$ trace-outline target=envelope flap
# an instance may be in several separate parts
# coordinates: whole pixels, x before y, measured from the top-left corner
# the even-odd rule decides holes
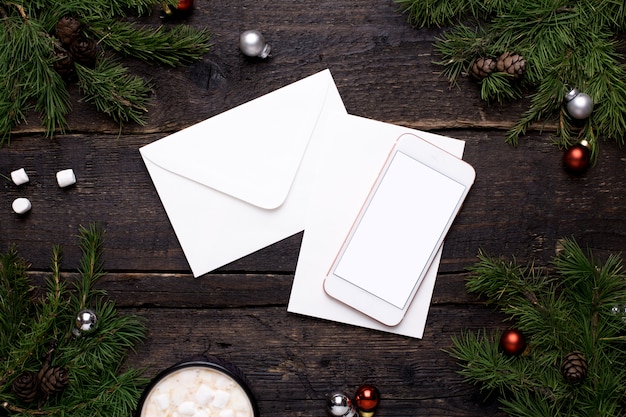
[[[259,207],[269,209],[279,207],[286,199],[322,110],[332,78],[329,71],[325,70],[227,111],[141,148],[142,156],[164,169]]]

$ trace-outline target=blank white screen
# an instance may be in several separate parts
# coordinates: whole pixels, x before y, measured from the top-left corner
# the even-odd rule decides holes
[[[401,152],[396,152],[374,196],[369,203],[366,210],[339,261],[335,270],[337,276],[390,303],[400,309],[404,307],[415,285],[427,266],[428,260],[438,248],[437,244],[464,191],[464,186]]]

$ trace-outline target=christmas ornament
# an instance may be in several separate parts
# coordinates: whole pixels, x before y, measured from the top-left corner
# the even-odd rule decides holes
[[[77,313],[75,320],[74,327],[72,330],[73,335],[77,337],[88,335],[95,331],[97,327],[97,323],[98,319],[94,311],[90,309],[83,309]]]
[[[327,409],[328,413],[332,416],[339,417],[359,417],[349,397],[342,393],[338,392],[335,392],[328,396],[327,401]]]
[[[579,174],[585,171],[589,167],[591,156],[591,152],[587,141],[584,140],[574,145],[565,151],[563,158],[563,163],[566,170],[576,174]]]
[[[188,16],[192,12],[193,8],[193,0],[179,0],[175,7],[169,5],[165,3],[162,4],[162,8],[161,12],[160,17],[164,19],[181,18]]]
[[[585,93],[577,91],[579,90],[575,88],[567,93],[565,97],[567,111],[570,116],[576,119],[581,120],[588,118],[592,113],[594,105],[593,101],[589,95]]]
[[[20,400],[25,403],[29,403],[33,402],[38,398],[39,392],[37,374],[33,372],[29,371],[24,371],[15,379],[12,385],[12,391],[16,396]]]
[[[257,57],[263,59],[267,58],[271,51],[271,46],[265,42],[263,35],[259,32],[255,30],[247,30],[240,35],[240,48],[243,54],[249,57]]]
[[[500,339],[500,345],[504,351],[506,353],[510,355],[519,355],[524,351],[526,347],[526,343],[525,338],[521,331],[514,329],[510,329],[503,332]]]
[[[496,63],[496,67],[497,71],[506,73],[512,76],[513,79],[517,79],[524,74],[526,67],[526,61],[523,56],[512,52],[506,52],[501,55],[498,59]]]
[[[588,365],[586,359],[581,352],[577,351],[573,351],[564,357],[561,368],[561,372],[568,383],[572,384],[577,384],[583,381],[587,373]]]
[[[378,406],[380,398],[379,390],[374,386],[370,384],[364,384],[357,388],[355,395],[355,403],[358,409],[359,413],[361,417],[372,417],[375,410]]]
[[[479,81],[483,79],[493,72],[496,68],[496,61],[490,58],[478,58],[473,64],[469,72],[470,76],[475,79]]]

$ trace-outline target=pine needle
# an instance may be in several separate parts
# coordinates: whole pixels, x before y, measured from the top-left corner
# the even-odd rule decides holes
[[[519,356],[504,355],[499,346],[499,336],[495,333],[465,331],[452,339],[453,347],[448,352],[460,365],[460,373],[466,380],[488,391],[498,391],[501,408],[511,416],[623,416],[625,412],[623,398],[626,386],[626,313],[622,310],[626,304],[626,278],[620,256],[611,255],[603,263],[595,259],[591,251],[582,249],[573,239],[563,239],[561,250],[553,263],[553,273],[549,275],[532,264],[524,265],[479,253],[479,261],[470,269],[471,275],[466,283],[468,291],[482,296],[486,302],[499,308],[510,320],[510,325],[522,331],[528,344],[527,351]],[[589,368],[586,378],[579,384],[571,384],[561,375],[560,368],[563,357],[574,350],[581,351],[588,362]]]

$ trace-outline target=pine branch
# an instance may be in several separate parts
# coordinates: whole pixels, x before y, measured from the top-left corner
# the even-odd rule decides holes
[[[68,83],[75,81],[74,67],[68,57],[74,51],[58,39],[55,27],[62,18],[70,16],[83,22],[79,35],[97,40],[100,46],[128,57],[137,58],[146,62],[174,66],[185,64],[201,59],[211,46],[209,30],[193,28],[187,25],[176,25],[166,30],[164,27],[154,28],[131,23],[123,19],[131,12],[139,16],[150,13],[158,4],[176,4],[174,0],[95,0],[87,2],[80,0],[27,0],[18,3],[8,0],[0,0],[0,130],[0,146],[10,141],[11,132],[22,122],[26,121],[25,115],[34,110],[39,113],[45,136],[52,136],[67,129],[66,117],[71,110]],[[95,104],[98,110],[108,115],[121,125],[127,122],[145,124],[150,88],[144,80],[129,74],[126,68],[112,60],[104,60],[104,53],[95,67],[76,65],[79,87],[85,94],[84,100]]]
[[[115,20],[97,20],[89,18],[85,19],[88,24],[88,30],[93,36],[108,47],[126,56],[137,58],[143,61],[172,66],[190,63],[199,59],[207,53],[210,47],[210,33],[204,29],[198,29],[185,25],[178,25],[167,29],[163,26],[156,28],[146,28],[127,22]]]
[[[81,65],[76,65],[77,74],[79,79],[78,83],[81,90],[85,94],[84,101],[94,104],[99,111],[110,116],[117,122],[121,124],[130,120],[141,125],[146,124],[145,115],[148,111],[146,107],[150,90],[142,79],[128,73],[128,69],[120,64],[104,58],[99,59],[94,69]]]
[[[7,253],[0,256],[0,357],[4,358],[9,354],[11,347],[19,337],[23,331],[25,319],[31,314],[31,307],[28,302],[31,291],[27,275],[28,264],[18,256],[17,249],[13,246]]]
[[[481,252],[467,283],[468,291],[480,294],[490,304],[496,305],[525,334],[529,348],[521,356],[510,356],[500,352],[497,334],[487,335],[483,332],[466,332],[452,339],[453,347],[449,352],[458,362],[465,380],[478,385],[484,390],[499,390],[502,409],[512,416],[569,416],[573,415],[618,417],[624,414],[623,395],[626,389],[626,315],[620,310],[626,303],[626,279],[621,258],[612,254],[602,263],[595,259],[589,250],[585,251],[572,239],[563,239],[561,250],[553,262],[555,276],[547,278],[532,265],[521,266],[516,263],[489,257]],[[575,350],[581,351],[589,363],[587,376],[579,385],[572,385],[562,377],[560,367],[563,356]]]
[[[456,83],[459,77],[467,74],[472,64],[479,58],[494,58],[503,53],[514,51],[524,56],[527,62],[526,71],[519,80],[508,79],[501,73],[493,72],[480,82],[481,100],[502,102],[516,100],[526,95],[530,97],[530,106],[506,135],[506,142],[516,145],[520,136],[525,134],[530,127],[553,120],[559,121],[553,141],[560,147],[567,147],[584,139],[590,144],[592,162],[597,160],[600,139],[610,139],[623,146],[626,139],[626,69],[614,38],[615,33],[626,30],[626,8],[621,0],[609,0],[597,2],[586,0],[567,2],[547,0],[494,1],[460,0],[397,0],[412,23],[419,27],[451,25],[433,44],[441,58],[437,63],[443,66],[443,73],[452,83]],[[567,112],[563,101],[564,95],[573,87],[590,94],[595,104],[593,114],[583,122],[572,119]]]
[[[98,224],[79,229],[79,242],[83,255],[80,262],[80,274],[75,293],[69,292],[61,275],[61,252],[59,247],[53,247],[51,275],[46,279],[46,296],[36,300],[32,299],[26,271],[28,265],[20,259],[14,249],[0,256],[0,318],[0,329],[6,334],[10,331],[14,335],[0,341],[2,360],[0,364],[0,415],[10,415],[15,417],[46,416],[63,417],[130,416],[136,407],[140,395],[147,382],[136,369],[123,369],[126,354],[144,339],[146,330],[143,320],[135,316],[118,314],[112,301],[105,299],[105,292],[93,288],[104,273],[100,256],[105,232]],[[61,392],[35,403],[24,403],[12,388],[13,382],[26,370],[35,374],[45,366],[63,367],[70,374],[69,385]],[[70,331],[80,303],[98,312],[98,326],[93,333],[76,336]]]

